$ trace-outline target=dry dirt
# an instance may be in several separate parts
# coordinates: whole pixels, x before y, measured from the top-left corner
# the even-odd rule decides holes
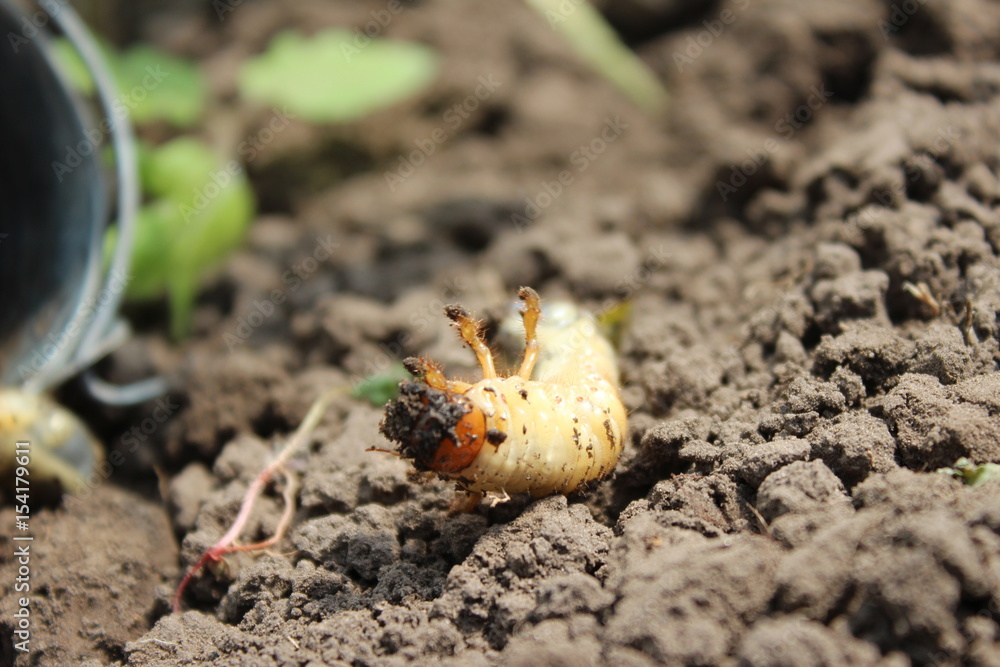
[[[647,117],[575,59],[548,25],[516,1],[423,0],[391,18],[382,35],[426,41],[442,53],[442,75],[426,96],[346,128],[318,130],[293,122],[248,165],[264,209],[247,243],[202,293],[194,338],[178,348],[166,343],[163,306],[129,310],[142,335],[105,365],[111,376],[142,375],[147,357],[174,382],[170,404],[122,413],[89,409],[90,419],[123,458],[108,483],[37,516],[33,653],[17,657],[17,665],[500,665],[1000,665],[1000,486],[970,487],[934,471],[960,458],[1000,462],[1000,4],[983,0],[830,3],[735,0],[715,3],[609,2],[613,18],[671,91],[671,107],[660,117]],[[365,449],[388,446],[377,431],[381,409],[344,397],[323,420],[308,456],[294,462],[302,480],[298,512],[288,538],[266,555],[236,555],[192,586],[180,615],[168,611],[179,576],[229,525],[249,481],[323,388],[369,376],[410,353],[431,356],[459,376],[474,377],[471,355],[449,331],[441,306],[458,301],[496,321],[522,283],[550,298],[571,297],[598,311],[626,299],[633,307],[619,347],[631,436],[615,477],[584,498],[522,499],[452,517],[449,483],[408,479],[406,462]],[[386,2],[263,1],[236,3],[221,23],[206,6],[166,6],[125,26],[135,36],[199,58],[222,96],[233,90],[234,65],[280,27],[363,26]],[[269,489],[243,539],[267,537],[281,514],[280,489]],[[8,660],[12,593],[4,588],[3,652]],[[439,127],[448,134],[429,156],[413,152]],[[17,564],[3,560],[1,585],[9,587]],[[137,446],[122,433],[148,423]]]

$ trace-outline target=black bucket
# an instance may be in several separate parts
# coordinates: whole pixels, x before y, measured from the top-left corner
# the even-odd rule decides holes
[[[0,1],[0,88],[9,92],[0,107],[0,132],[4,134],[0,151],[0,280],[0,384],[20,387],[32,392],[48,389],[97,361],[124,333],[115,315],[125,287],[137,193],[133,139],[126,119],[112,112],[115,87],[94,43],[65,0],[46,0],[43,9]],[[95,80],[98,113],[91,102],[74,93],[60,74],[52,55],[50,35],[57,30],[75,46]],[[117,247],[110,261],[104,261],[104,237],[111,224],[118,224]],[[115,172],[102,165],[101,153],[108,144],[114,146]]]

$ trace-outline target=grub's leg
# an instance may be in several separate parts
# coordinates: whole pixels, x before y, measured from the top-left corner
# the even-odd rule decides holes
[[[482,369],[484,379],[492,379],[497,378],[493,357],[491,352],[485,343],[481,326],[463,307],[456,305],[450,305],[445,308],[446,315],[452,320],[458,329],[462,338],[474,351]]]
[[[468,514],[475,510],[483,497],[483,493],[466,491],[462,489],[458,489],[448,511],[452,514]]]
[[[525,329],[525,347],[524,354],[518,375],[525,379],[530,379],[534,367],[539,355],[539,346],[537,338],[537,325],[540,314],[540,300],[538,294],[531,287],[522,287],[517,295],[524,301],[522,316]]]
[[[406,370],[416,377],[422,377],[429,386],[441,390],[446,390],[449,384],[444,375],[440,366],[428,359],[413,357],[408,357],[402,361]]]
[[[403,364],[407,371],[416,377],[421,378],[430,386],[436,389],[453,393],[465,393],[471,386],[468,382],[446,379],[440,366],[429,359],[413,357],[403,359]]]
[[[492,493],[487,493],[486,496],[488,498],[490,509],[494,508],[501,504],[506,503],[512,499],[506,490],[499,493],[494,492]]]

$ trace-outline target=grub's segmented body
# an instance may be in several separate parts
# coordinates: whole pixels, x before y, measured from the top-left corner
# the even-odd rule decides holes
[[[535,291],[522,287],[525,353],[520,372],[502,379],[495,373],[491,354],[483,342],[479,325],[457,306],[447,310],[465,339],[474,349],[483,368],[484,379],[474,384],[446,380],[438,367],[427,360],[408,359],[410,369],[424,381],[401,383],[399,398],[389,405],[381,429],[386,436],[400,443],[400,454],[413,460],[419,469],[431,470],[473,492],[504,494],[526,492],[538,497],[558,493],[569,494],[607,476],[618,462],[626,433],[626,412],[618,396],[618,376],[612,348],[597,330],[593,317],[567,304],[558,304],[546,311],[546,321],[538,325],[539,305]]]
[[[568,494],[605,477],[614,469],[620,456],[624,434],[625,410],[606,383],[595,381],[590,385],[563,385],[523,380],[514,377],[498,380],[482,380],[465,393],[465,397],[486,415],[486,442],[472,463],[454,476],[469,491],[505,493],[528,492],[538,497],[558,493]],[[492,430],[507,435],[496,445],[489,439]]]
[[[13,479],[14,468],[23,464],[16,461],[14,442],[29,442],[31,483],[47,485],[58,482],[65,492],[76,493],[87,489],[87,480],[104,461],[103,449],[84,424],[72,413],[44,395],[32,394],[19,389],[0,387],[0,442],[7,443],[0,452],[0,474],[5,475],[4,479]]]

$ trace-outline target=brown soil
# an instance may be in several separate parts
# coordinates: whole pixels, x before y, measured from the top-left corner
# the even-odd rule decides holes
[[[144,334],[107,364],[110,375],[140,374],[143,354],[174,380],[174,407],[137,449],[122,434],[154,413],[91,413],[124,460],[107,485],[37,516],[33,651],[15,664],[232,665],[405,664],[504,665],[887,665],[1000,664],[1000,486],[969,487],[933,471],[960,458],[1000,462],[1000,5],[985,1],[721,3],[615,2],[611,14],[672,91],[669,113],[648,118],[576,60],[547,25],[518,2],[423,1],[394,16],[382,35],[422,40],[441,51],[444,71],[428,95],[347,128],[317,130],[293,122],[248,165],[266,212],[200,300],[195,337],[178,350],[164,342],[165,312],[159,307],[130,310]],[[520,499],[455,517],[447,513],[454,489],[445,482],[407,479],[407,462],[365,449],[390,446],[377,432],[382,410],[345,397],[325,416],[308,457],[298,459],[300,508],[288,538],[268,555],[236,555],[189,590],[184,614],[167,613],[177,578],[230,524],[247,484],[324,388],[377,373],[393,361],[418,352],[474,378],[472,358],[450,331],[441,306],[454,302],[499,317],[523,283],[550,299],[569,296],[597,310],[628,299],[633,313],[620,341],[624,391],[632,435],[616,475],[584,498]],[[386,4],[264,0],[239,4],[220,23],[212,10],[170,7],[133,25],[135,35],[200,58],[218,91],[232,91],[235,64],[279,28],[362,25]],[[281,513],[280,489],[270,489],[243,539],[270,535]],[[449,135],[428,157],[412,153],[438,127]],[[466,102],[475,107],[456,127],[449,112]],[[228,117],[266,123],[269,113],[230,112]],[[9,620],[14,594],[5,589],[0,607]],[[17,565],[0,562],[5,588]],[[561,170],[573,179],[553,196]]]

